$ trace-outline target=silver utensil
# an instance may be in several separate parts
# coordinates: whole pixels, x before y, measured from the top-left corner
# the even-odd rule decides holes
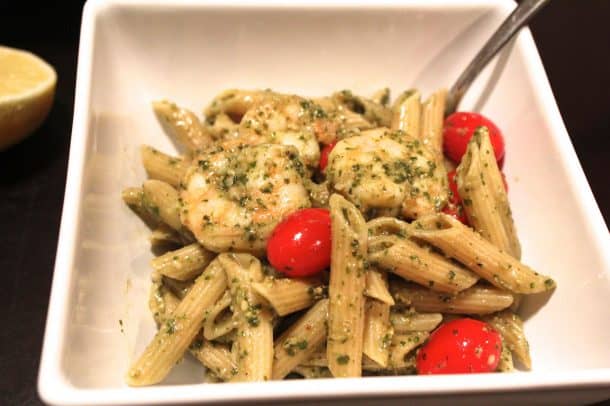
[[[539,12],[550,0],[523,0],[515,9],[503,22],[477,54],[462,73],[448,92],[445,110],[445,116],[455,112],[462,98],[474,80],[496,54],[508,43],[511,38]]]

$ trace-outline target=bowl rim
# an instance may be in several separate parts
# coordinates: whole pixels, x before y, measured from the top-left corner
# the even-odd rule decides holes
[[[201,385],[180,385],[180,391],[168,390],[177,386],[161,385],[144,388],[85,389],[74,386],[62,370],[61,350],[65,348],[64,327],[67,321],[69,293],[74,287],[74,263],[80,208],[88,133],[87,128],[92,114],[88,105],[90,100],[94,42],[98,15],[113,6],[177,8],[198,6],[203,8],[312,9],[350,9],[354,8],[395,9],[422,7],[429,9],[494,7],[508,14],[516,4],[513,0],[333,0],[297,0],[287,3],[280,0],[247,1],[243,0],[88,0],[84,7],[80,34],[73,123],[66,185],[56,257],[37,384],[38,394],[46,403],[72,405],[85,404],[161,404],[182,402],[215,403],[237,402],[254,399],[258,401],[358,398],[462,394],[507,393],[551,390],[604,389],[610,391],[610,367],[563,372],[531,372],[507,374],[481,374],[466,384],[463,375],[412,376],[404,377],[372,377],[367,379],[367,385],[358,385],[363,378],[272,381],[263,383],[231,383],[229,392],[224,384],[206,386],[205,392],[201,392]],[[576,202],[586,215],[591,233],[595,238],[594,250],[598,252],[608,274],[610,267],[610,235],[575,152],[557,106],[549,83],[530,31],[526,26],[516,40],[524,53],[525,67],[536,83],[540,105],[554,135],[562,163],[566,165],[567,181],[574,186],[580,197]]]

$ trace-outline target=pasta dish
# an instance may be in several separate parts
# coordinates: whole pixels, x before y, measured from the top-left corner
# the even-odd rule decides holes
[[[367,99],[344,90],[322,98],[309,98],[263,90],[227,90],[216,96],[204,111],[204,119],[168,101],[153,102],[153,109],[164,131],[183,148],[183,155],[173,157],[146,145],[140,151],[148,179],[141,186],[124,189],[122,198],[152,229],[150,240],[160,254],[151,261],[152,279],[149,306],[159,330],[125,376],[131,387],[160,383],[188,352],[206,368],[205,381],[265,381],[301,376],[306,378],[513,371],[513,361],[526,370],[531,366],[528,343],[517,310],[522,297],[554,290],[556,282],[521,262],[521,249],[507,197],[507,188],[501,168],[504,157],[504,138],[494,123],[477,113],[456,113],[444,118],[445,90],[440,90],[423,100],[418,90],[403,91],[391,104],[389,90],[384,88]]]

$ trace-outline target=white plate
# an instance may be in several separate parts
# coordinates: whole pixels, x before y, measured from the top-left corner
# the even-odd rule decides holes
[[[608,232],[586,181],[559,114],[529,30],[525,31],[488,69],[468,95],[462,108],[480,111],[493,118],[506,134],[507,151],[506,170],[514,215],[523,246],[525,262],[557,279],[558,288],[542,308],[540,298],[525,303],[526,329],[531,345],[534,370],[529,373],[439,376],[421,376],[207,385],[198,383],[202,369],[187,358],[163,384],[146,388],[129,388],[122,382],[125,370],[155,332],[147,307],[151,255],[145,226],[121,203],[120,190],[144,180],[137,147],[144,142],[170,152],[175,148],[158,127],[149,102],[165,96],[197,111],[219,91],[228,87],[267,88],[315,96],[346,87],[364,95],[386,85],[396,92],[415,85],[426,94],[438,87],[450,85],[468,61],[515,4],[508,0],[449,1],[445,0],[324,2],[300,0],[284,6],[281,2],[121,1],[89,1],[84,12],[79,54],[75,112],[65,201],[38,385],[42,399],[55,404],[139,404],[194,402],[294,400],[349,397],[364,400],[376,397],[426,399],[435,402],[515,402],[519,400],[558,402],[591,401],[610,397],[610,244]]]

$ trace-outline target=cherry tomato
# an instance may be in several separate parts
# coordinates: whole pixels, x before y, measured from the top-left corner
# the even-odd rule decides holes
[[[456,180],[455,181],[456,172],[457,171],[453,170],[449,172],[448,173],[448,182],[451,193],[451,197],[450,197],[449,201],[455,205],[459,204],[461,201],[458,190]]]
[[[325,169],[328,163],[328,157],[332,150],[338,142],[334,142],[332,143],[327,145],[322,149],[320,157],[319,166],[320,170],[323,172]]]
[[[457,112],[450,115],[445,119],[443,133],[444,150],[446,155],[452,160],[457,163],[461,162],[462,157],[466,151],[468,143],[476,129],[481,126],[488,127],[490,139],[495,155],[496,159],[499,163],[503,158],[505,153],[503,136],[497,126],[490,120],[478,113],[461,112]]]
[[[457,219],[461,222],[466,225],[469,225],[469,223],[463,208],[461,204],[455,204],[450,202],[450,203],[445,206],[442,211],[442,212],[451,216]]]
[[[300,210],[292,214],[276,226],[267,244],[267,257],[272,266],[279,271],[290,277],[304,277],[316,274],[329,267],[331,251],[331,223],[329,211],[325,209],[311,208]]]
[[[432,333],[428,341],[420,350],[417,355],[416,366],[419,374],[481,373],[495,371],[500,360],[502,342],[500,335],[490,326],[484,322],[468,318],[461,318],[443,324]]]

